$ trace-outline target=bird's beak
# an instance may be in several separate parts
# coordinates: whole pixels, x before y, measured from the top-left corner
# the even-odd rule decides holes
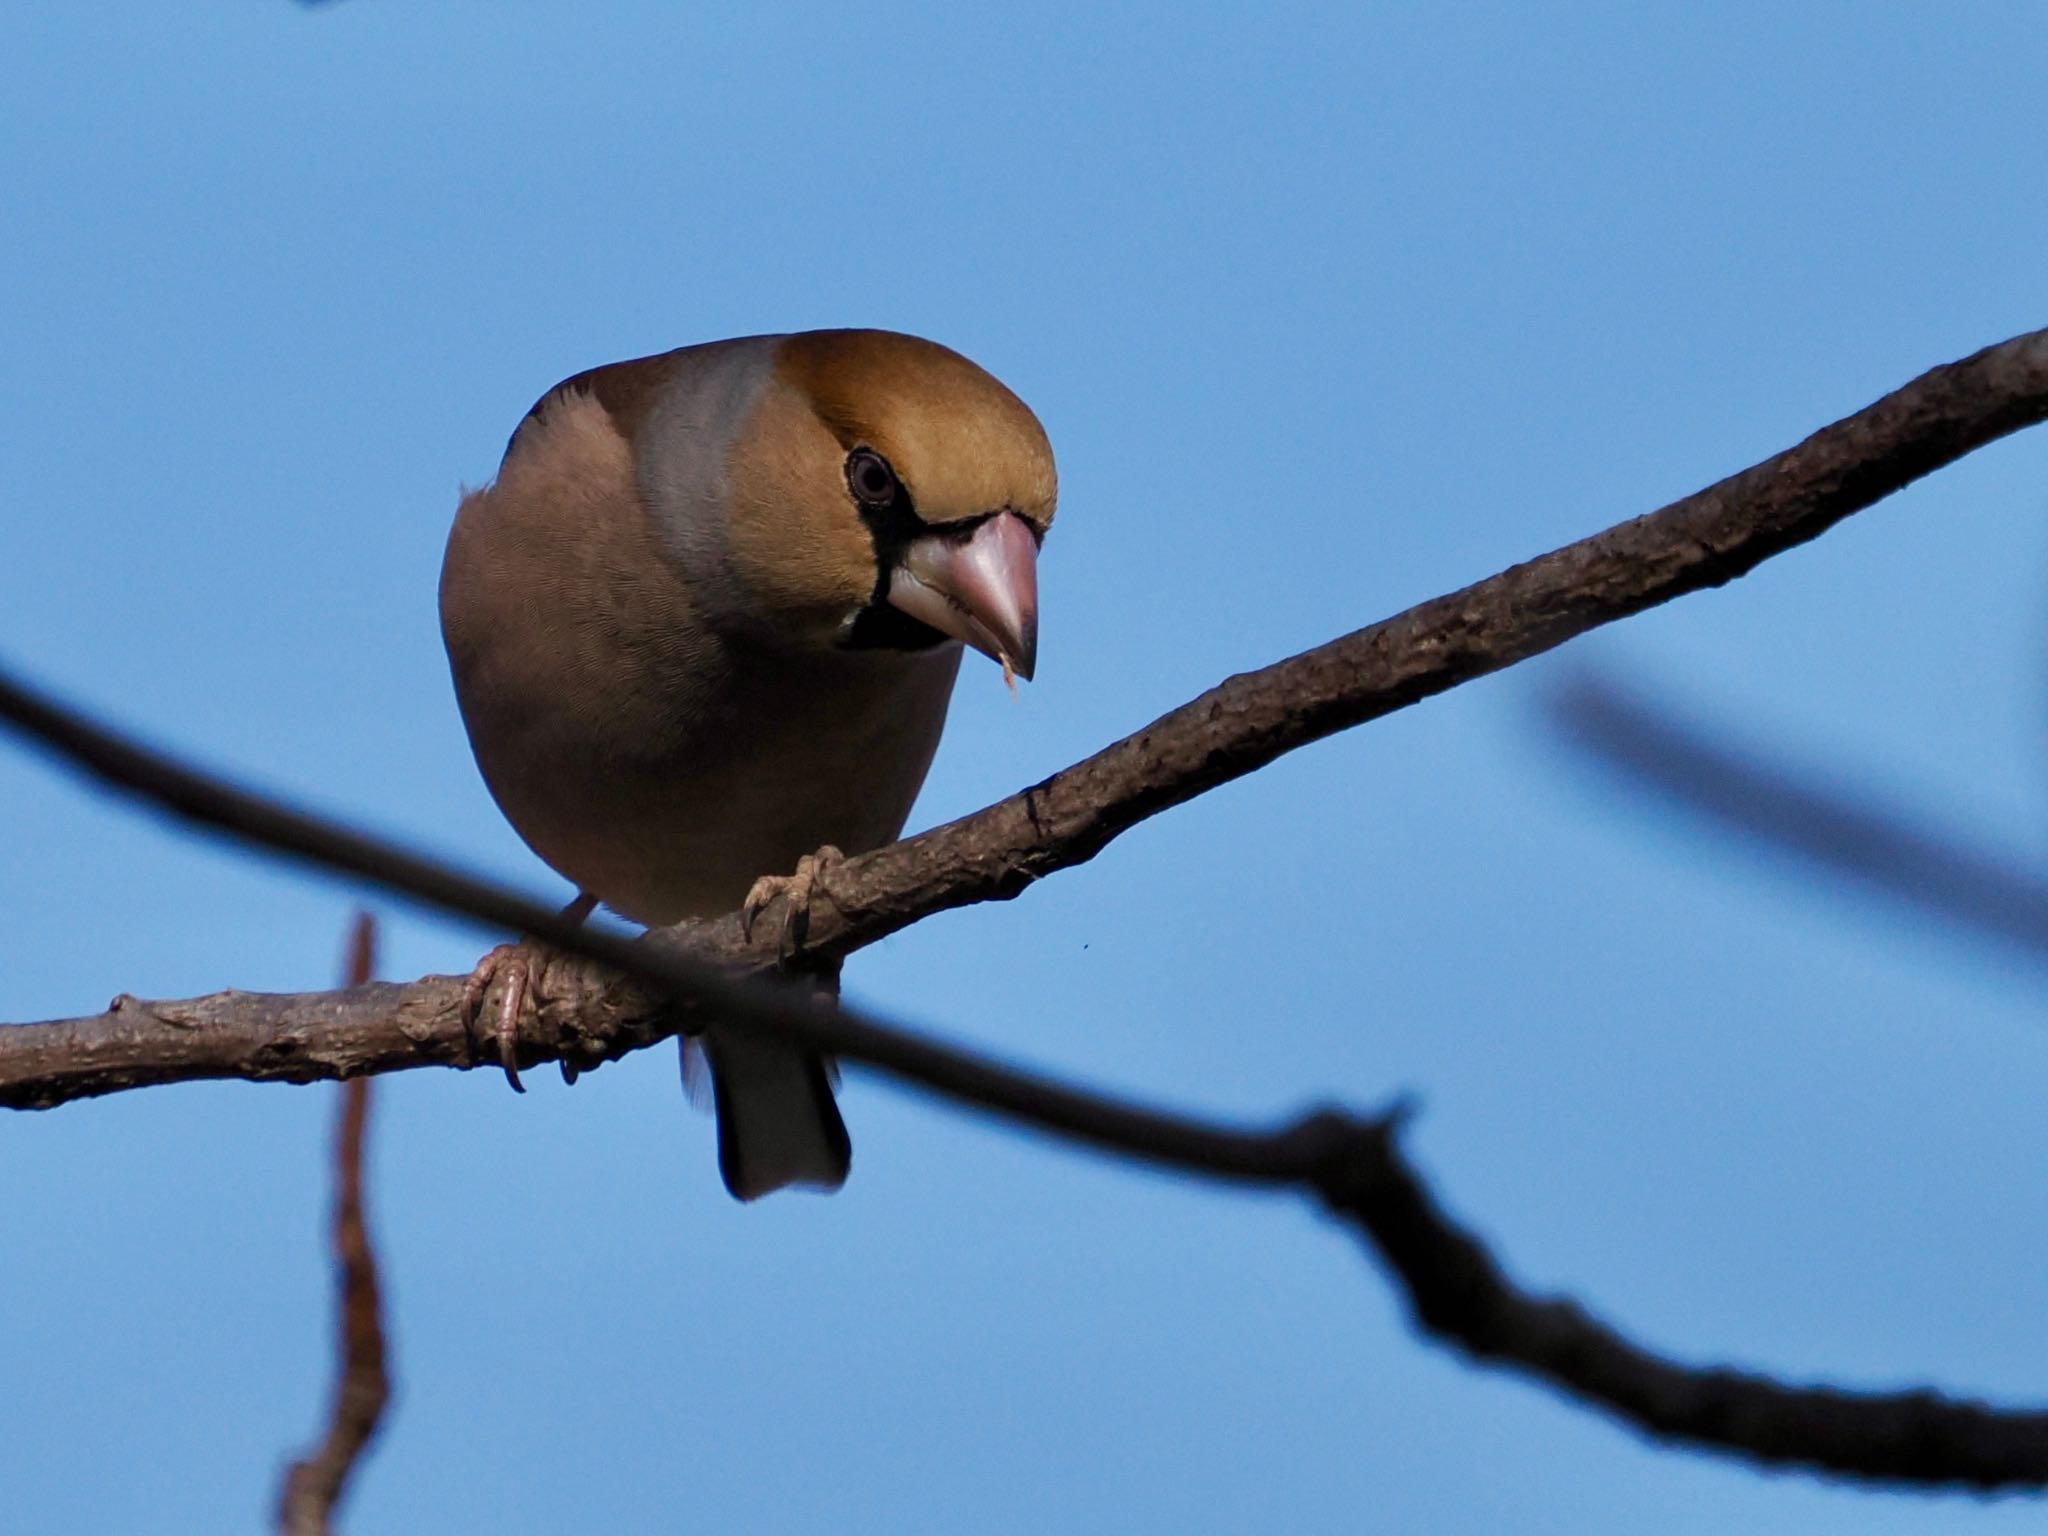
[[[912,540],[891,573],[886,600],[900,610],[990,656],[1027,681],[1034,675],[1037,643],[1036,540],[1029,525],[1016,513],[1002,512],[979,523],[964,537],[938,530]]]

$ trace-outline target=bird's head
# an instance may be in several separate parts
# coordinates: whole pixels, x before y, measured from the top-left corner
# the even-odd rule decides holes
[[[1046,435],[1028,406],[988,372],[943,346],[904,334],[837,329],[719,344],[720,351],[676,372],[636,436],[641,481],[672,548],[681,550],[715,616],[771,631],[778,640],[843,649],[918,651],[961,640],[1028,680],[1035,669],[1037,642],[1036,556],[1056,509],[1056,468]]]

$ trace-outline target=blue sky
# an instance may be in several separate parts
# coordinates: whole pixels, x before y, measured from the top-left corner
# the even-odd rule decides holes
[[[446,522],[537,393],[584,366],[723,335],[843,323],[907,328],[959,346],[1033,403],[1059,450],[1064,504],[1044,561],[1041,674],[1013,704],[990,667],[970,665],[916,825],[961,814],[1058,768],[1216,682],[1695,489],[1949,358],[2047,321],[2048,141],[2038,129],[2048,22],[2031,6],[1075,6],[273,3],[193,1],[1,13],[0,654],[103,711],[252,779],[553,895],[560,889],[495,814],[461,738],[433,613]],[[1297,756],[1147,825],[1015,902],[935,919],[855,959],[847,981],[863,1002],[1050,1068],[1192,1108],[1263,1118],[1320,1098],[1421,1100],[1412,1146],[1447,1201],[1534,1287],[1571,1292],[1652,1346],[1811,1379],[2043,1398],[2048,1057],[2037,970],[1762,859],[1587,772],[1546,725],[1546,693],[1586,661],[2027,859],[2045,840],[2048,436],[1995,446],[1765,570]],[[2031,1529],[2029,1501],[1877,1493],[1648,1444],[1604,1418],[1418,1342],[1355,1243],[1305,1206],[1124,1169],[848,1076],[856,1176],[842,1195],[732,1206],[717,1185],[712,1137],[661,1051],[517,1099],[491,1074],[416,1073],[381,1085],[372,1158],[401,1396],[349,1513],[352,1530],[1916,1532]],[[328,1374],[324,1164],[333,1089],[185,1087],[0,1119],[0,1487],[21,1530],[207,1532],[262,1526],[280,1461],[312,1432]],[[84,1014],[111,997],[329,986],[353,893],[192,840],[0,748],[0,1020]],[[466,970],[485,935],[391,911],[384,973]]]

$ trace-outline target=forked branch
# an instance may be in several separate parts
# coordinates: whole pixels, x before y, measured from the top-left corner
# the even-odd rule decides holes
[[[1398,1150],[1398,1118],[1320,1112],[1268,1133],[1218,1126],[1074,1088],[893,1027],[843,1005],[829,1012],[756,978],[771,957],[742,941],[730,916],[651,945],[568,925],[550,908],[396,847],[291,810],[151,752],[0,675],[0,716],[94,776],[202,825],[456,913],[536,936],[596,963],[572,1006],[545,1010],[521,1057],[586,1064],[689,1027],[689,1007],[812,1045],[1045,1133],[1206,1177],[1311,1191],[1362,1234],[1403,1285],[1420,1325],[1478,1358],[1512,1363],[1661,1436],[1892,1483],[2048,1486],[2048,1413],[1994,1409],[1929,1393],[1855,1394],[1673,1364],[1636,1347],[1568,1302],[1539,1300],[1517,1289],[1479,1242],[1447,1221]],[[1741,574],[1939,466],[2048,414],[2048,333],[2032,333],[1933,372],[1783,454],[1692,497],[1288,660],[1229,681],[1125,740],[997,806],[840,866],[806,936],[812,949],[837,957],[941,909],[1013,895],[1041,875],[1085,861],[1125,828],[1310,742],[1538,653],[1598,625]],[[282,1001],[121,1004],[98,1018],[0,1029],[0,1102],[29,1108],[131,1086],[202,1077],[315,1078],[471,1059],[447,978]]]

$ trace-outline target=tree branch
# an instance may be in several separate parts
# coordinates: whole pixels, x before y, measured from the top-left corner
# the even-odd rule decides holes
[[[549,908],[415,855],[230,787],[101,729],[0,674],[0,716],[90,773],[201,824],[465,915],[532,934],[737,1024],[802,1042],[1060,1138],[1206,1177],[1311,1191],[1364,1236],[1405,1289],[1418,1324],[1477,1358],[1510,1362],[1656,1433],[1763,1459],[1909,1485],[2048,1486],[2048,1412],[1998,1410],[1925,1391],[1889,1395],[1792,1388],[1734,1371],[1685,1369],[1639,1349],[1568,1302],[1532,1298],[1514,1286],[1483,1246],[1444,1217],[1398,1150],[1399,1115],[1368,1119],[1326,1110],[1265,1133],[1215,1125],[1079,1090],[723,970],[709,959],[732,918],[695,931],[696,951],[571,926]],[[1038,874],[1084,860],[1126,826],[1304,743],[1538,652],[1596,624],[1736,575],[1946,461],[2048,413],[2048,337],[2038,332],[1933,373],[1772,461],[1685,501],[1279,665],[1229,682],[1131,738],[1010,801],[846,866],[814,945],[835,956],[941,908],[1010,895]],[[218,1044],[213,998],[186,1005],[124,1004],[100,1020],[0,1029],[0,1101],[27,1105],[181,1076],[227,1075],[217,1055],[153,1049],[185,1035]],[[296,1003],[301,1033],[261,1052],[254,1075],[309,1077],[364,1070],[364,1041],[335,1031],[333,1013],[393,1007],[390,1024],[369,1023],[378,1047],[416,1062],[469,1058],[409,1007],[408,989],[360,989]]]
[[[2048,1412],[2004,1410],[1923,1390],[1886,1394],[1787,1386],[1759,1374],[1679,1365],[1633,1344],[1569,1300],[1533,1297],[1517,1287],[1479,1240],[1447,1219],[1398,1147],[1396,1120],[1356,1128],[1319,1175],[1317,1186],[1329,1207],[1360,1229],[1403,1290],[1418,1326],[1478,1361],[1502,1363],[1543,1379],[1659,1438],[1729,1450],[1762,1462],[1805,1466],[1883,1483],[1991,1487],[2048,1486]]]
[[[2048,331],[2034,331],[1934,370],[1785,452],[1677,502],[1269,667],[1237,676],[1069,769],[972,815],[832,867],[800,933],[810,952],[835,960],[941,910],[1013,896],[1044,875],[1085,862],[1131,825],[1259,768],[1289,751],[1525,659],[1608,622],[1741,575],[1937,468],[2048,415]],[[125,998],[99,1016],[0,1030],[0,1106],[41,1107],[133,1086],[214,1077],[303,1080],[428,1065],[474,1064],[453,981],[429,977],[409,988],[260,1000],[234,993],[177,1003],[140,1004]],[[584,1069],[677,1031],[650,993],[575,967],[559,967],[537,1018],[521,1026],[520,1064],[556,1059]],[[776,969],[773,941],[746,942],[734,914],[678,931],[702,965],[699,994],[713,969],[757,975]],[[591,954],[535,903],[492,909],[489,920]],[[370,877],[391,849],[361,841],[328,850],[332,866]],[[0,713],[32,730],[37,706],[47,725],[50,705],[17,688]],[[763,912],[762,935],[780,932],[780,903]],[[422,877],[447,874],[429,861],[405,856]],[[197,816],[206,798],[173,809]]]
[[[1946,464],[2048,416],[2048,331],[2037,330],[1935,370],[1771,459],[1667,506],[1286,660],[1235,677],[1061,773],[982,811],[836,866],[829,887],[834,907],[814,916],[807,946],[840,957],[942,909],[1014,896],[1037,878],[1086,861],[1127,828],[1304,746],[1544,652],[1582,633],[1686,594],[1728,582]]]

